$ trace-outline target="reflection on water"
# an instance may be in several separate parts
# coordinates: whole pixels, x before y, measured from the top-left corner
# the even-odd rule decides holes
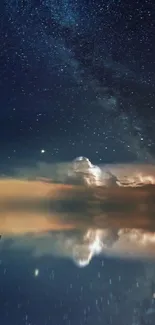
[[[154,216],[155,212],[155,174],[153,166],[142,166],[140,171],[136,165],[134,170],[134,166],[113,166],[107,168],[112,178],[115,178],[116,182],[109,182],[98,185],[87,182],[82,185],[67,184],[52,182],[52,180],[43,178],[31,180],[21,179],[0,179],[0,230],[3,237],[3,244],[10,236],[13,240],[11,243],[11,248],[18,246],[24,248],[28,246],[35,251],[36,254],[54,254],[71,258],[80,266],[86,266],[94,255],[103,254],[125,258],[152,258],[155,254],[155,220]],[[100,168],[103,178],[105,174],[104,168]],[[90,171],[95,168],[89,165],[89,173]],[[85,169],[82,174],[85,178]],[[152,174],[150,177],[150,170]]]

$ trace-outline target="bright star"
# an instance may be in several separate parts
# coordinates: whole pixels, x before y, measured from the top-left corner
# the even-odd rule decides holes
[[[36,278],[39,274],[39,269],[35,269],[34,274],[34,275]]]

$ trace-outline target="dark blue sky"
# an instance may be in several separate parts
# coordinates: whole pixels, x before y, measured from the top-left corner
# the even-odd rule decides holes
[[[10,164],[29,156],[40,159],[40,148],[46,149],[46,159],[67,160],[79,155],[86,155],[96,161],[108,162],[139,159],[146,160],[154,153],[154,87],[155,83],[154,74],[155,65],[154,32],[154,11],[152,1],[138,1],[127,4],[123,1],[88,2],[60,1],[59,5],[49,1],[11,1],[3,0],[1,7],[1,114],[1,132],[0,137],[2,146],[5,142],[2,158]]]
[[[29,254],[25,254],[19,252],[11,253],[4,251],[1,255],[2,262],[0,272],[0,292],[1,308],[0,319],[1,323],[6,325],[15,324],[33,325],[50,324],[92,324],[95,322],[97,324],[131,324],[134,311],[143,309],[141,313],[142,315],[151,302],[146,300],[141,307],[141,299],[144,299],[147,294],[151,294],[151,282],[148,283],[148,288],[145,288],[147,270],[146,266],[139,262],[126,262],[108,259],[104,258],[100,259],[94,259],[90,266],[83,269],[80,269],[75,266],[72,261],[56,259],[52,257],[35,259]],[[36,268],[39,269],[39,275],[35,278],[34,273]]]

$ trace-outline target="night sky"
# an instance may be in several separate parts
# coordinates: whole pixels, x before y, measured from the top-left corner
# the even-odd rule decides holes
[[[50,163],[69,161],[78,156],[88,156],[93,163],[97,164],[125,162],[154,162],[155,152],[155,7],[153,0],[107,0],[103,1],[95,0],[1,0],[0,7],[0,117],[1,173],[11,173],[14,168],[31,166],[41,161]],[[30,252],[9,252],[7,246],[1,251],[0,264],[0,325],[142,325],[155,324],[155,313],[152,317],[154,285],[154,264],[99,258],[95,258],[87,268],[79,269],[71,260],[48,257],[34,258]]]

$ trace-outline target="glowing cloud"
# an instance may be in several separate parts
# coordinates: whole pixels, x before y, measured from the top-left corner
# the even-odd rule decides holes
[[[146,165],[113,165],[99,167],[103,178],[106,173],[110,173],[117,181],[98,186],[91,184],[91,186],[56,183],[57,180],[60,181],[61,176],[66,175],[68,169],[70,165],[62,164],[60,166],[52,167],[47,169],[52,175],[53,182],[48,177],[48,172],[45,176],[39,165],[39,170],[32,169],[24,174],[26,178],[8,179],[0,179],[0,232],[2,236],[1,245],[1,250],[5,241],[11,238],[10,248],[28,249],[36,256],[47,254],[56,255],[72,259],[79,267],[83,267],[89,264],[93,256],[101,254],[109,256],[118,256],[124,258],[155,258],[155,172],[154,166]],[[41,166],[47,171],[45,163]]]

